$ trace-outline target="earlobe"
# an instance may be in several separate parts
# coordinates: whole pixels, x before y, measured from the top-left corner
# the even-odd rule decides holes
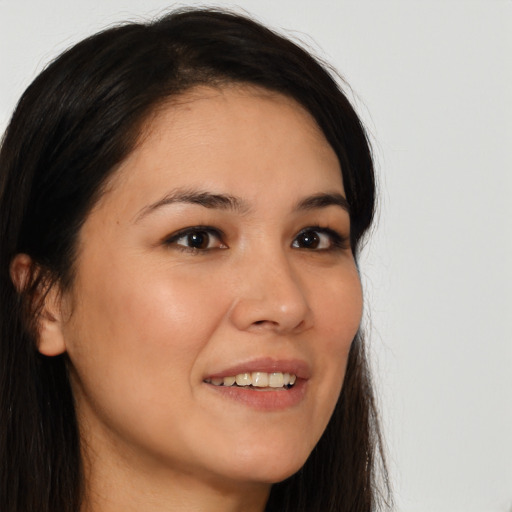
[[[61,303],[61,296],[57,284],[49,285],[42,279],[32,293],[27,294],[27,310],[29,315],[37,315],[36,327],[37,331],[37,345],[40,353],[47,356],[55,356],[66,352],[66,347],[63,332],[63,319]],[[19,293],[27,292],[37,277],[37,269],[34,269],[34,263],[28,254],[18,254],[11,263],[10,272],[13,283]]]

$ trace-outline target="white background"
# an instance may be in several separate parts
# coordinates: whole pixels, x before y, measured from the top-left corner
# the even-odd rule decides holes
[[[508,0],[357,0],[239,0],[235,3],[270,25],[301,39],[337,67],[355,90],[354,100],[373,137],[379,170],[381,199],[378,227],[361,261],[371,319],[372,344],[398,510],[406,512],[508,512],[512,510],[512,127],[512,2]],[[0,0],[0,130],[4,129],[18,97],[44,64],[67,46],[102,27],[118,21],[156,15],[172,4],[159,0]],[[216,5],[233,6],[228,1]]]

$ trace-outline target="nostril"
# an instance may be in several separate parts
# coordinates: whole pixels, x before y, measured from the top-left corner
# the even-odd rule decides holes
[[[255,321],[254,320],[253,325],[273,325],[277,325],[277,322],[276,322],[269,320],[258,320],[260,321]]]

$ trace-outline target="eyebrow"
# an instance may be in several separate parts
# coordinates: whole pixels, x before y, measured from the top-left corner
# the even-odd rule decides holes
[[[296,205],[295,210],[300,211],[317,209],[326,208],[330,206],[338,206],[348,213],[350,213],[350,207],[346,198],[342,195],[338,193],[320,193],[303,199]]]
[[[139,221],[148,214],[161,207],[178,203],[195,204],[210,209],[230,210],[242,214],[249,210],[248,206],[242,199],[226,194],[217,194],[204,191],[178,189],[168,194],[159,200],[143,208],[136,216],[135,222]]]
[[[229,210],[241,214],[247,213],[250,209],[247,203],[238,197],[227,194],[217,194],[204,191],[178,189],[166,195],[161,199],[142,208],[136,216],[134,222],[138,222],[144,217],[161,207],[178,203],[195,204],[210,209]],[[303,211],[326,208],[330,206],[338,206],[348,213],[350,212],[349,204],[346,198],[342,195],[338,193],[319,193],[300,200],[295,206],[293,211]]]

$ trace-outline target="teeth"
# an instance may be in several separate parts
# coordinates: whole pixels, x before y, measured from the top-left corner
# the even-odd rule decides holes
[[[224,377],[223,380],[223,385],[228,387],[234,385],[236,381],[236,377],[234,376],[230,377]],[[212,378],[212,382],[213,384],[213,380]]]
[[[269,377],[267,373],[259,372],[253,372],[252,375],[252,385],[256,387],[268,387],[269,383]]]
[[[269,380],[268,378],[269,385],[270,387],[275,388],[283,387],[284,383],[284,376],[282,373],[278,372],[274,372],[274,373],[269,374]]]
[[[236,384],[239,386],[245,386],[252,385],[252,381],[251,374],[247,373],[244,373],[236,375]]]
[[[250,373],[241,373],[235,376],[221,377],[214,377],[205,381],[216,386],[221,386],[230,387],[235,385],[241,387],[251,386],[259,388],[288,388],[294,385],[296,381],[296,375],[287,373],[277,372],[268,373],[266,372],[254,372]]]

